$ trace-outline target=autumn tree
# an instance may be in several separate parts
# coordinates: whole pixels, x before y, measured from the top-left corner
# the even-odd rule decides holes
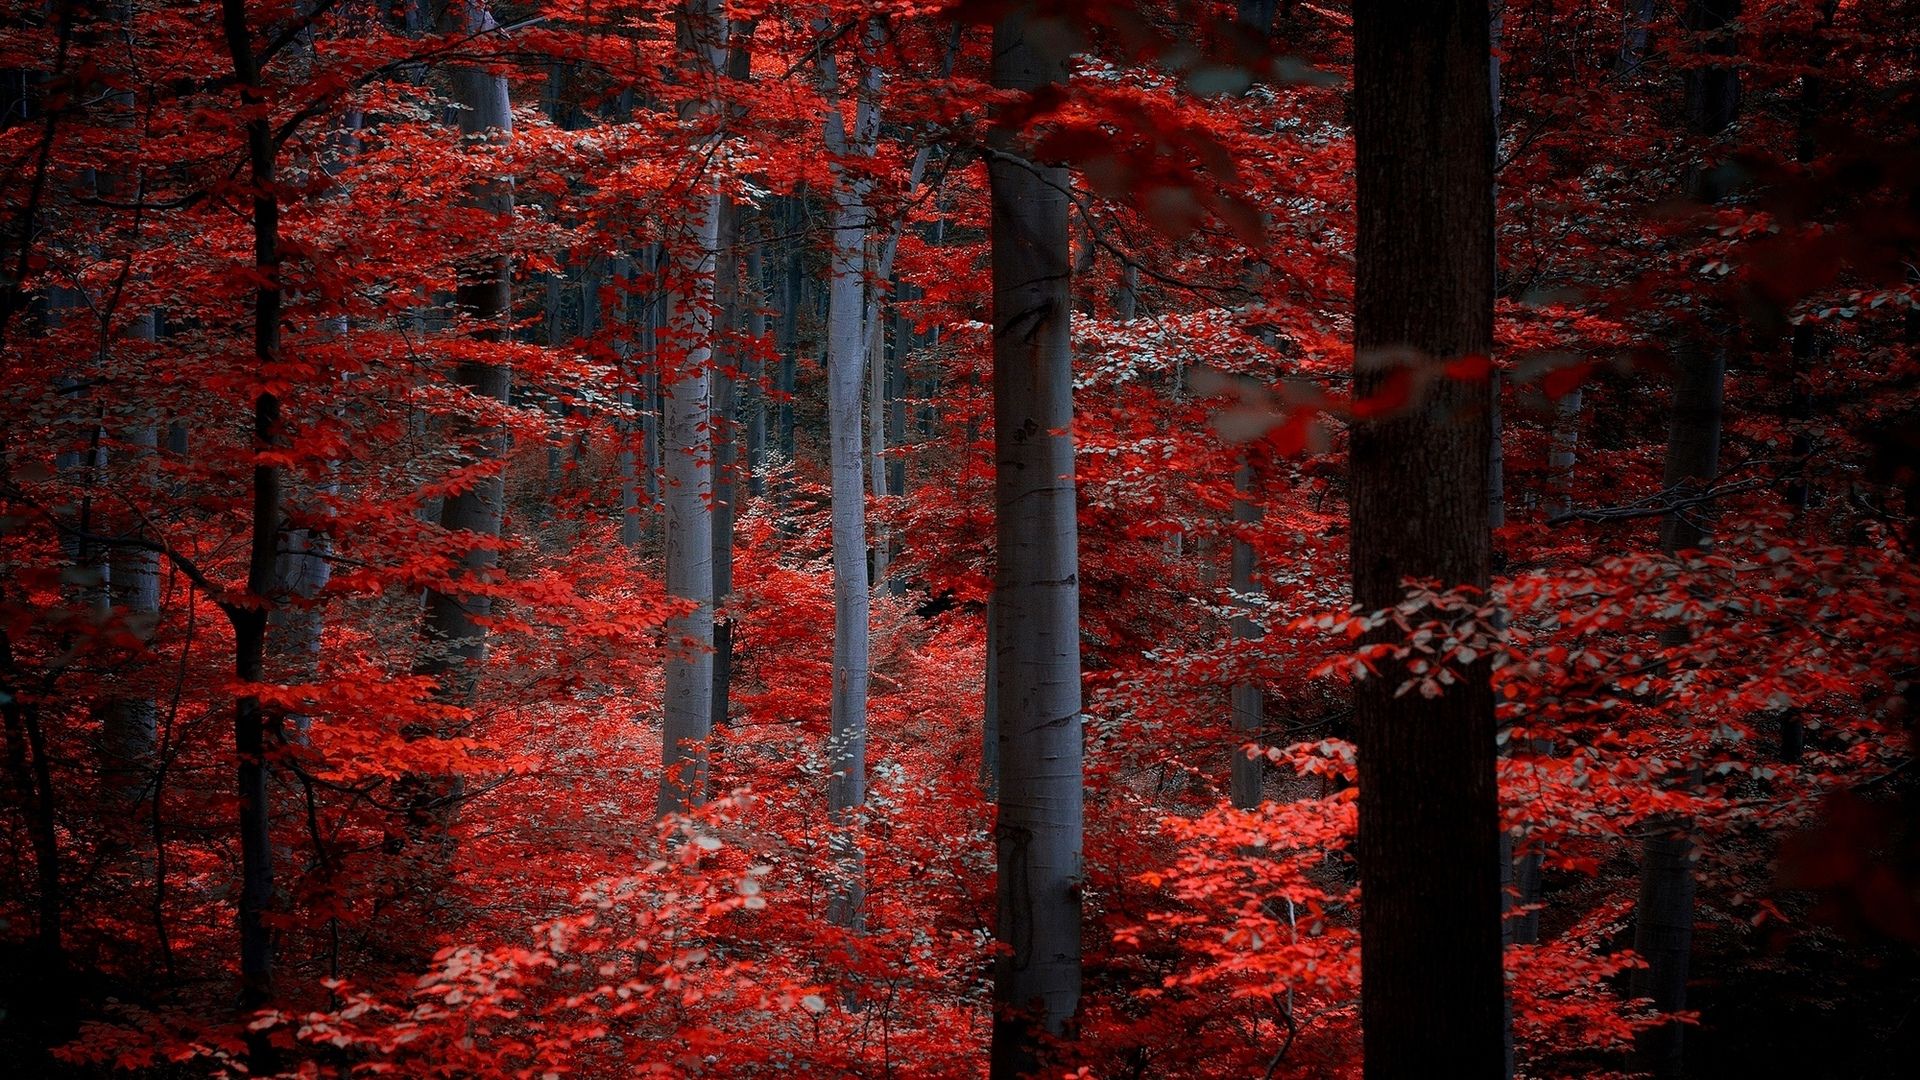
[[[1384,413],[1358,422],[1351,435],[1353,597],[1361,612],[1382,612],[1371,669],[1354,683],[1360,793],[1358,851],[1362,890],[1362,1014],[1367,1075],[1385,1077],[1437,1071],[1461,1075],[1498,1076],[1503,1056],[1499,846],[1494,769],[1493,707],[1480,609],[1489,580],[1488,482],[1490,389],[1484,368],[1492,343],[1492,163],[1488,8],[1471,0],[1431,4],[1365,0],[1355,5],[1354,123],[1357,212],[1354,336],[1356,397],[1380,402]],[[1458,671],[1448,686],[1408,693],[1405,683],[1417,674],[1396,650],[1407,622],[1439,625]],[[1409,582],[1462,590],[1464,606],[1407,605]],[[1449,972],[1446,993],[1431,993],[1435,971]]]
[[[1078,1009],[1081,984],[1082,807],[1078,563],[1074,473],[1068,177],[1064,168],[1028,159],[1015,131],[997,132],[990,152],[996,561],[993,588],[997,757],[997,938],[1007,949],[995,963],[992,1075],[1007,1080],[1034,1072],[1042,1053],[1041,1035],[1065,1035]],[[992,75],[996,87],[1038,95],[1065,78],[1059,28],[1022,6],[1008,13],[994,28]]]
[[[667,593],[690,604],[691,610],[669,624],[675,650],[667,664],[662,734],[663,750],[659,813],[683,812],[706,801],[708,781],[707,741],[712,731],[714,654],[713,481],[711,394],[714,326],[714,290],[723,200],[716,177],[697,175],[684,234],[675,238],[668,322],[672,362],[663,365],[664,535]],[[726,16],[714,0],[689,0],[675,14],[684,77],[692,86],[682,117],[695,124],[720,123],[717,81],[725,68]],[[711,142],[720,136],[709,130],[701,136]]]

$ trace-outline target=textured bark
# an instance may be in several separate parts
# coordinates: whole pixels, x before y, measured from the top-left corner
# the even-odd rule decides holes
[[[1395,693],[1409,674],[1392,660],[1354,686],[1358,748],[1364,1061],[1368,1077],[1499,1075],[1504,1059],[1504,999],[1501,963],[1501,870],[1492,696],[1484,657],[1436,697]],[[1489,78],[1490,32],[1486,0],[1363,0],[1355,6],[1355,117],[1358,214],[1356,278],[1356,396],[1372,396],[1397,372],[1490,351],[1493,301],[1493,149]],[[1449,586],[1487,587],[1490,571],[1489,500],[1491,384],[1437,377],[1409,408],[1356,426],[1351,437],[1352,551],[1355,602],[1369,612],[1403,603],[1405,577],[1437,579]],[[1445,992],[1435,993],[1436,972],[1445,972]]]
[[[1034,1072],[1040,1059],[1040,1035],[1068,1035],[1077,1014],[1081,982],[1082,746],[1076,509],[1072,436],[1071,283],[1066,169],[1021,161],[1002,153],[989,161],[992,254],[997,553],[995,576],[996,723],[999,748],[996,939],[1005,949],[995,961],[991,1075],[1004,1080]],[[992,80],[998,88],[1034,92],[1063,81],[1065,60],[1029,37],[1030,8],[1016,7],[994,28]],[[1013,133],[997,131],[996,150],[1012,151]]]
[[[675,258],[676,290],[668,294],[668,324],[685,352],[677,368],[666,375],[663,433],[666,586],[669,596],[692,603],[692,610],[669,621],[667,629],[672,648],[666,663],[663,709],[663,763],[658,809],[661,814],[683,812],[706,803],[708,791],[708,740],[712,732],[714,616],[713,598],[713,468],[710,438],[714,287],[722,208],[717,185],[698,195],[700,207],[692,216]],[[717,79],[724,63],[727,25],[718,0],[685,0],[678,13],[683,70],[695,79]]]

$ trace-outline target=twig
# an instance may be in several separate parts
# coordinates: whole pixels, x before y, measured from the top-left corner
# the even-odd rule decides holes
[[[1696,491],[1686,486],[1671,487],[1631,503],[1571,511],[1549,517],[1546,523],[1551,526],[1577,521],[1600,522],[1618,521],[1663,516],[1726,497],[1766,486],[1771,481],[1763,478],[1756,478],[1734,483],[1724,484]]]

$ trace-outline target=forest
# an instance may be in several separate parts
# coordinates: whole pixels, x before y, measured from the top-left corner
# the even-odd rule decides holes
[[[0,1074],[27,1079],[238,1077],[1203,1080],[1468,1077],[1843,1078],[1911,1075],[1920,1039],[1920,0],[0,0]]]

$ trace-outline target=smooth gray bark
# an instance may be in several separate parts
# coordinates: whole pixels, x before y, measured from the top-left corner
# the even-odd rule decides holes
[[[623,382],[631,388],[622,393],[622,402],[627,411],[616,426],[616,467],[620,488],[619,536],[621,545],[630,550],[638,547],[644,532],[640,451],[639,445],[645,430],[636,413],[652,405],[644,391],[634,388],[633,351],[626,343],[615,346],[620,357]],[[633,299],[633,259],[623,253],[609,261],[609,276],[618,289],[611,320],[625,332],[629,332],[637,305]]]
[[[712,419],[707,432],[712,444],[713,494],[712,559],[714,577],[713,594],[716,613],[714,630],[711,723],[723,726],[728,716],[732,666],[731,621],[724,608],[733,588],[733,554],[735,535],[739,435],[736,419],[736,386],[732,374],[738,363],[732,335],[742,321],[738,250],[740,210],[729,197],[720,200],[721,221],[717,239],[714,288],[718,321],[714,335],[714,360],[711,379]]]
[[[768,334],[764,261],[764,218],[756,212],[753,216],[752,237],[744,249],[744,274],[747,288],[745,334],[751,344],[744,374],[746,379],[745,428],[746,464],[749,496],[756,497],[763,495],[768,433],[768,403],[765,382],[765,347]]]
[[[862,397],[870,349],[866,278],[872,211],[866,200],[870,183],[843,161],[872,156],[879,124],[875,98],[879,81],[877,69],[863,65],[851,131],[838,105],[837,67],[830,53],[821,60],[823,88],[829,107],[823,130],[825,146],[834,159],[827,328],[827,405],[835,622],[829,755],[828,801],[837,876],[827,914],[834,924],[858,930],[864,921],[864,867],[859,838],[859,815],[865,802],[870,615],[863,466]]]
[[[895,447],[895,453],[887,460],[887,487],[896,496],[905,495],[907,459],[902,451],[907,440],[907,412],[910,387],[908,364],[911,342],[910,327],[906,319],[899,316],[897,304],[900,288],[897,274],[891,278],[888,307],[893,316],[885,321],[893,326],[894,331],[891,347],[887,349],[886,434],[889,445]],[[895,579],[886,579],[889,589],[897,594],[902,590],[902,583]],[[898,227],[903,230],[906,224],[903,220]]]
[[[485,618],[491,613],[491,599],[481,594],[431,590],[426,597],[422,653],[415,665],[416,673],[434,676],[445,699],[462,703],[472,701],[486,654]],[[478,341],[505,341],[511,316],[511,268],[506,255],[486,255],[461,268],[455,298],[457,313]],[[464,66],[452,68],[449,80],[462,141],[503,143],[512,139],[512,114],[506,78],[481,68]],[[504,477],[497,471],[443,501],[438,524],[450,533],[497,539],[501,533],[505,508]],[[487,408],[509,401],[512,374],[506,365],[466,361],[456,365],[454,381]],[[496,26],[485,0],[459,0],[448,5],[440,19],[442,32],[475,34]],[[510,177],[479,183],[462,197],[506,225],[512,220],[514,196]],[[450,437],[475,443],[475,452],[489,458],[503,457],[507,450],[505,433],[486,424],[460,419],[448,426]],[[496,573],[497,553],[485,544],[467,550],[456,575],[459,580],[485,582]]]
[[[693,214],[675,256],[682,292],[668,293],[668,324],[685,353],[677,368],[665,374],[663,432],[666,585],[669,596],[692,604],[692,610],[669,621],[663,709],[663,766],[658,806],[661,815],[688,811],[707,800],[714,668],[713,469],[710,431],[714,323],[712,311],[723,199],[714,180],[705,179]],[[695,79],[718,79],[725,59],[726,23],[719,0],[685,0],[679,11],[680,48],[687,60],[682,69]],[[712,112],[711,103],[697,111]]]
[[[1576,387],[1554,402],[1548,461],[1548,488],[1547,513],[1550,518],[1571,512],[1573,487],[1575,483],[1584,395],[1583,388]]]
[[[663,248],[657,244],[644,249],[646,287],[641,346],[648,367],[641,380],[641,475],[646,513],[650,519],[665,515],[662,501],[664,400],[662,396],[659,363],[659,343],[666,326],[667,295],[662,278]]]
[[[989,163],[993,296],[996,552],[995,583],[996,719],[999,748],[996,939],[1005,949],[995,960],[991,1076],[1004,1080],[1033,1073],[1040,1060],[1041,1035],[1067,1035],[1078,1011],[1081,982],[1081,916],[1083,807],[1077,527],[1072,436],[1071,265],[1067,171],[1023,160],[1012,132],[996,131]],[[1032,93],[1065,80],[1065,58],[1030,36],[1031,8],[1016,5],[995,27],[991,81],[997,87]]]

